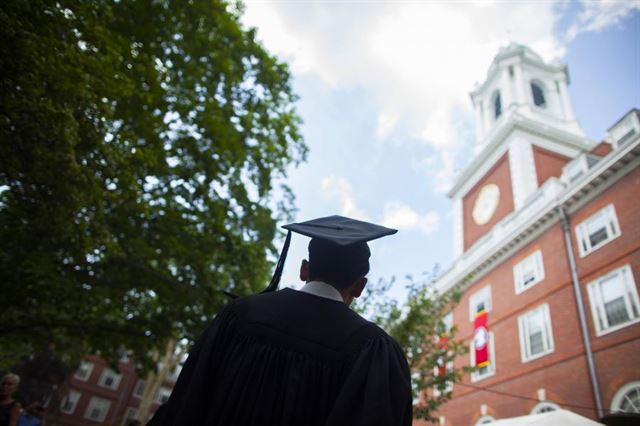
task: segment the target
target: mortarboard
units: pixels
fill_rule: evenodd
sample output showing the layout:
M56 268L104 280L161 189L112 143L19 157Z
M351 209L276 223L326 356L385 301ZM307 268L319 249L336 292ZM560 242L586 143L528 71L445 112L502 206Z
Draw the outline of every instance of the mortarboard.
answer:
M397 230L371 223L337 215L333 215L298 223L294 223L282 226L289 231L281 254L272 279L269 285L263 292L268 292L277 290L286 258L291 235L291 231L314 239L318 239L344 247L354 246L360 243L364 243L389 235L395 234Z
M395 234L397 230L371 223L337 215L333 215L298 223L292 223L281 227L288 230L286 238L270 284L261 293L276 291L279 284L289 248L291 237L291 233L293 232L340 246L346 248L353 245L354 246L386 236ZM225 291L228 296L235 298L237 296Z

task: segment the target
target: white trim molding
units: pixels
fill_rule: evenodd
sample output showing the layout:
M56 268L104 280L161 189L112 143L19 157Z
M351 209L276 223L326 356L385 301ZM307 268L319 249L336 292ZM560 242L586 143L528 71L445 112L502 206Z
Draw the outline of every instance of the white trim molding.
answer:
M613 203L604 207L580 223L575 227L575 231L580 257L584 257L602 247L621 235L621 231Z
M542 254L541 250L537 250L513 266L514 284L516 294L520 294L542 281L545 277Z
M519 335L520 340L521 358L522 362L525 363L539 358L554 352L554 342L549 308L548 304L543 304L533 309L518 317ZM532 338L536 335L541 348L538 353L533 353Z
M587 287L596 336L607 334L640 322L640 302L631 267L627 264L606 274L587 284Z

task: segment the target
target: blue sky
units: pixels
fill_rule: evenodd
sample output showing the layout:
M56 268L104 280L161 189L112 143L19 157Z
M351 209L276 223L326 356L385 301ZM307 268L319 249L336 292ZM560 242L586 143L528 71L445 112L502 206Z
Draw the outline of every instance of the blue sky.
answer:
M451 203L444 193L470 159L474 137L473 113L468 95L475 83L484 80L489 65L500 47L512 41L528 45L549 61L558 60L569 65L571 95L575 114L588 138L601 142L608 127L633 107L640 107L640 1L526 1L522 2L470 1L462 2L376 1L246 1L245 25L255 27L266 48L291 65L295 93L299 94L298 111L304 121L302 131L310 150L308 161L289 171L288 182L296 195L297 221L339 213L399 228L399 234L371 243L373 253L370 279L417 276L438 264L445 269L453 262ZM307 238L294 237L281 284L298 288L297 272L300 260L306 256ZM393 291L396 298L404 297L402 286Z

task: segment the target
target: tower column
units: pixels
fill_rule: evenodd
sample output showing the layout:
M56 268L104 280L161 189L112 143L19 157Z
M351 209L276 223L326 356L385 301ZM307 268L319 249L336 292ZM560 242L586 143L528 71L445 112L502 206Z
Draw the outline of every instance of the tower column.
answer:
M514 64L514 72L516 88L516 98L518 105L522 105L526 104L526 101L524 89L524 82L522 66L522 62L518 62L520 63Z
M474 102L474 106L476 127L476 145L480 145L482 140L484 137L484 123L483 110L481 102Z
M564 118L568 121L574 121L575 119L572 109L568 89L566 78L563 78L557 81L559 88L559 93L562 107L564 114Z
M513 97L511 79L509 75L509 67L505 67L502 71L501 74L502 98L505 112L509 108L512 103L515 103Z
M485 101L487 102L481 101L480 109L482 109L483 131L484 135L488 134L492 126L495 116L494 110L492 105L491 98L490 98Z

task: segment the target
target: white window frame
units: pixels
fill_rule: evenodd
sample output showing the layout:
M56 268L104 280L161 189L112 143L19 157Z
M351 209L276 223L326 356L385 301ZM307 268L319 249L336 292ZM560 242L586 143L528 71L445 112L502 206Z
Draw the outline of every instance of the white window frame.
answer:
M575 227L576 236L580 257L584 257L602 247L621 235L621 231L613 204L608 204ZM590 236L588 233L588 228L589 222L596 220L600 215L605 216L606 223L605 227L607 234L607 238L593 246L591 245Z
M127 408L122 419L122 426L124 426L128 425L131 420L135 420L137 416L137 411L139 410L135 407L130 407L132 406L128 407Z
M138 379L134 387L132 395L136 398L141 398L144 392L144 387L145 383L143 379Z
M632 270L629 264L626 264L588 283L587 287L596 336L601 336L629 326L636 323L640 322L640 302ZM630 320L624 323L609 327L604 308L604 305L600 289L600 284L616 275L620 275L622 280L625 291L623 295L626 310ZM638 315L634 317L634 310Z
M107 416L111 408L111 401L107 399L93 396L90 400L85 410L84 417L86 419L97 422L103 422ZM91 417L92 411L96 409L100 410L100 417L96 418Z
M563 166L561 178L566 184L571 184L586 174L588 170L588 165L586 155L581 155L571 161L564 166Z
M171 373L168 375L167 379L168 381L177 382L177 380L182 369L182 365L177 365L176 367L172 369Z
M519 335L520 340L521 358L522 362L525 363L547 355L554 351L554 342L549 308L548 304L543 304L529 311L518 317ZM527 320L529 316L542 314L544 322L543 335L543 342L546 344L544 350L540 353L534 355L530 353L529 342L528 324Z
M477 312L476 308L480 301L485 301L485 309L488 313L492 310L491 289L491 285L489 284L473 293L470 297L469 302L469 320L474 321Z
M485 372L481 373L477 371L471 373L471 383L476 382L487 378L495 375L496 371L496 359L495 354L494 333L489 331L489 363ZM470 343L470 364L473 368L475 365L475 350L473 346L473 338Z
M117 390L119 386L120 382L122 378L122 374L117 373L112 369L106 366L102 372L98 384L102 387L113 390ZM113 376L113 382L111 385L107 385L105 382L109 376Z
M623 385L613 396L610 408L611 412L625 412L621 410L621 406L624 400L628 393L635 390L640 392L640 381L633 381Z
M154 399L157 403L161 404L167 401L169 398L171 394L172 390L166 387L162 386L158 390ZM165 396L167 400L163 401L162 400L163 396Z
M488 415L484 415L480 417L475 424L475 425L490 424L496 421L497 420L493 417Z
M525 291L534 286L545 278L543 259L541 250L537 250L516 264L513 269L515 292L516 294L520 294ZM526 272L525 268L529 262L533 262L534 281L527 283L525 283L524 273Z
M556 411L561 410L561 407L554 403L550 401L541 401L535 406L534 407L529 414L531 415L540 414L551 411ZM552 410L547 410L550 409Z
M77 406L82 394L81 392L73 389L70 389L65 396L61 402L60 407L60 411L65 414L73 414ZM66 410L65 411L64 407L68 401L72 407Z
M95 366L93 362L89 361L82 360L74 375L74 379L85 382L89 379L92 373Z

